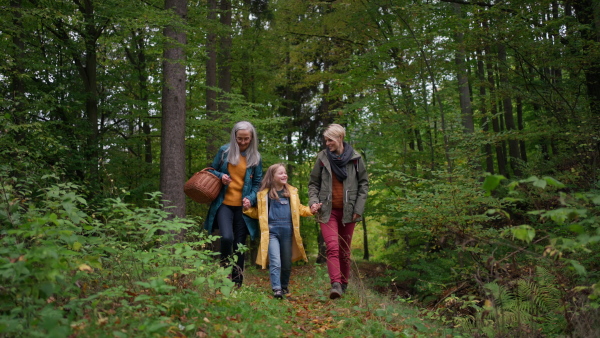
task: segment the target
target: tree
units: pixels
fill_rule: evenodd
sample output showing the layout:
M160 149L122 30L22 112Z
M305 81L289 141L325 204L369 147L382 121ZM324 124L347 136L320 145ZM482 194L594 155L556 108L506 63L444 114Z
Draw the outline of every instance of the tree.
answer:
M163 194L164 206L176 217L185 217L185 195L183 191L183 186L185 182L185 128L186 106L186 80L185 55L184 48L186 44L185 22L187 13L187 0L165 0L165 9L172 12L172 18L170 24L163 30L166 41L164 49L163 76L162 115L160 178L160 189Z

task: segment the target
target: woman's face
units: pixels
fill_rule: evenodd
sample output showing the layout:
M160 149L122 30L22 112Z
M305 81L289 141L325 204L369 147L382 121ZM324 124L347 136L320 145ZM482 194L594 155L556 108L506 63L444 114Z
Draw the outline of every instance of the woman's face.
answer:
M274 177L274 182L276 187L280 188L287 183L288 178L286 170L284 166L280 166L275 170Z
M252 134L250 130L238 130L236 133L236 142L238 145L241 152L245 151L248 147L249 146L251 141L252 141Z
M333 139L325 136L324 138L327 147L332 153L341 154L343 147L342 141L340 139L334 138Z

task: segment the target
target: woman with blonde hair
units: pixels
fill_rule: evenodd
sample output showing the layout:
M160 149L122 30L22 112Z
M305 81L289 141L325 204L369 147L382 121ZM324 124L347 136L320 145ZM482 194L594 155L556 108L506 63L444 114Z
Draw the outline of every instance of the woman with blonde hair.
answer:
M339 298L346 291L350 274L350 249L355 223L362 219L368 192L368 175L364 161L359 153L354 150L348 143L344 142L345 134L345 128L338 124L332 124L323 132L326 148L318 153L316 161L311 173L308 187L309 203L312 212L318 211L317 217L326 246L327 264L331 287L329 298L334 299Z

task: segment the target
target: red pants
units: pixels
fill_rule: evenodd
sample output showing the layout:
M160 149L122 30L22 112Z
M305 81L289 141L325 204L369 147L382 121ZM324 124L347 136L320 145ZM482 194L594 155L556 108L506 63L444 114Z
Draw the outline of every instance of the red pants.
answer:
M353 233L355 227L355 223L342 223L343 209L332 209L331 215L328 223L320 223L323 238L326 245L327 263L328 271L331 283L339 282L337 283L347 284L350 274L351 267L350 264L350 250Z

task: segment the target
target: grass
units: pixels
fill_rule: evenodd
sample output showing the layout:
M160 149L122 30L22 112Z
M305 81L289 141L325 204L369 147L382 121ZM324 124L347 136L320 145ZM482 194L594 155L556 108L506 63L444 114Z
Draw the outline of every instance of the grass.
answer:
M217 337L326 337L440 337L453 336L451 330L421 318L418 310L404 303L391 301L388 297L372 292L366 284L367 277L352 280L347 293L341 299L333 300L328 299L329 285L326 266L308 264L293 267L290 289L291 294L281 300L272 297L268 271L252 267L246 268L244 285L227 295L205 290L196 292L172 293L154 297L154 301L134 310L131 306L116 307L114 311L100 316L105 321L96 321L76 332L76 336L126 336ZM132 310L136 313L122 313L126 309ZM148 304L155 304L159 308L149 308Z

